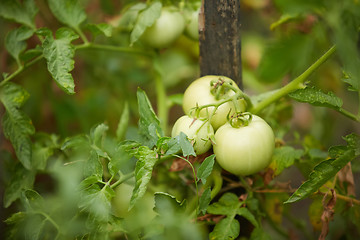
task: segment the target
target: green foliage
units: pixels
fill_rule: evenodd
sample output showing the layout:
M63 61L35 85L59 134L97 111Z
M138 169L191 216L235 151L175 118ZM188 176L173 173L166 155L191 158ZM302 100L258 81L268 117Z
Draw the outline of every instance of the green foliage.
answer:
M20 26L22 27L10 31L6 37L5 44L5 46L8 52L15 58L18 63L18 65L22 65L20 63L20 55L26 48L26 44L25 40L26 40L32 36L34 32L32 29L25 26Z
M245 202L240 201L236 195L231 193L225 193L219 200L219 201L212 204L208 207L207 211L212 214L226 215L226 217L219 222L215 227L213 231L209 234L210 239L232 239L236 238L239 234L240 230L240 226L239 221L235 219L236 215L240 215L248 220L256 227L258 227L258 224L254 216L247 208L243 208L242 206Z
M293 147L289 146L282 146L284 147L277 148L275 149L270 167L274 170L274 175L278 175L285 169L295 164L295 160L299 160L303 154L303 150L299 149L294 149Z
M296 91L289 94L289 96L296 100L296 101L309 103L315 106L319 106L331 108L337 110L341 108L343 104L342 100L331 92L327 93L322 92L321 90L314 87L309 88L308 86L307 88L299 90Z
M12 20L25 25L33 29L35 28L35 24L34 19L38 11L38 9L35 4L34 0L26 0L22 2L22 5L19 1L5 0L0 2L0 16L4 17L4 18Z
M48 70L54 79L61 88L69 94L73 94L76 92L74 90L75 86L74 81L72 76L69 72L74 69L74 62L73 58L75 53L74 48L71 44L72 41L78 38L78 35L74 33L71 29L65 28L61 28L56 31L56 40L52 36L52 32L48 29L41 29L39 34L45 37L45 39L42 44L44 56L47 62Z
M298 201L304 199L317 190L329 180L335 176L346 164L359 156L360 154L359 148L360 144L360 135L351 134L344 138L348 144L347 146L335 146L329 149L329 152L331 159L323 161L316 166L313 171L309 176L309 179L302 184L296 191L285 203L290 203Z
M160 16L162 6L161 2L157 1L154 1L154 2L144 8L136 9L138 12L137 20L134 26L130 36L130 42L133 43L139 40L139 39L146 29L147 28L153 25L155 22ZM140 6L143 7L143 5Z
M3 87L1 89L1 93L0 97L1 101L5 107L6 111L2 118L3 129L5 137L9 139L13 145L15 149L16 154L18 158L25 168L30 169L32 168L31 158L32 152L32 145L30 135L34 134L35 130L30 118L22 111L20 109L26 101L28 99L29 95L25 89L18 85L13 83L8 83Z
M58 1L54 0L50 0L48 1L50 9L56 18L61 22L77 30L80 26L80 24L86 20L86 14L79 1L71 0L64 0Z

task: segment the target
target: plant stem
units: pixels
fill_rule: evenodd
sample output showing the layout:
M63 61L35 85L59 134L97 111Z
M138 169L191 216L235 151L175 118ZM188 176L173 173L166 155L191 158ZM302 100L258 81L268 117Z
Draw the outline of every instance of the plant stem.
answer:
M88 44L89 42L87 38L81 29L77 27L76 29L75 27L75 31L77 32L84 43L84 44Z
M336 198L353 204L358 205L360 206L360 200L358 200L354 198L352 198L348 196L343 195L336 193ZM318 191L317 193L321 195L326 195L326 193Z
M328 59L332 56L336 49L336 48L337 47L333 46L323 55L307 69L300 75L292 81L259 103L253 107L250 111L251 112L255 114L259 113L262 110L271 104L290 93L298 89L300 89L304 88L304 84L303 84L308 77L318 68Z
M119 185L126 181L134 176L134 172L131 172L131 173L121 176L120 179L111 185L110 188L114 189L115 188Z
M80 45L75 45L75 50L88 49L96 49L112 51L119 52L135 54L139 54L147 56L151 56L155 55L151 52L147 52L143 50L139 49L135 49L127 47L120 47L109 45L104 45L91 43L87 41L87 42L84 43ZM45 56L41 55L35 58L29 62L25 63L24 65L19 67L16 71L11 74L2 81L0 83L0 87L1 87L11 80L17 76L30 66L34 64L40 60Z
M1 82L0 83L0 87L1 87L21 73L28 67L34 64L43 58L43 55L40 55L29 62L24 64L24 65L19 67L17 70L7 77Z
M198 215L198 211L199 199L199 191L197 183L197 178L194 167L193 166L189 160L183 157L178 155L173 155L179 158L184 160L185 161L189 164L191 168L193 173L195 186L196 190L196 215Z
M160 74L161 73L156 73L155 79L155 83L157 99L157 108L158 115L160 122L162 128L165 134L167 133L168 117L168 106L167 101L166 90Z
M339 108L337 111L347 117L355 121L360 122L360 115L358 116L357 116L350 112L342 108Z

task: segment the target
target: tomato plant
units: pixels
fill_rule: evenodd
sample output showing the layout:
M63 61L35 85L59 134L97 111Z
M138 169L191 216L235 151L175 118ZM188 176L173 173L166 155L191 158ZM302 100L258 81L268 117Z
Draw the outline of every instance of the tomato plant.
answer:
M234 96L237 93L234 91L240 91L240 90L234 81L226 77L222 76L204 76L192 82L187 88L184 93L183 102L182 106L185 113L188 114L192 114L196 111L196 107L200 106L201 108L198 116L210 118L211 123L215 130L219 128L222 125L226 123L227 115L234 113L238 109L239 111L243 111L246 105L242 100L234 99L234 101L229 101L225 103L221 101L228 97ZM230 86L232 88L227 88L226 86Z
M239 126L234 126L229 123L226 123L217 130L215 136L214 152L216 156L216 160L222 168L236 175L248 175L259 172L259 171L264 169L270 164L275 144L274 133L270 126L261 118L253 114L250 119L246 119L247 123L243 123Z
M198 155L202 154L208 151L211 147L211 143L210 139L214 132L213 128L208 121L204 121L199 119L192 118L186 115L179 118L174 124L171 134L172 137L176 137L182 132L187 135L188 139L193 142L193 146L195 151Z

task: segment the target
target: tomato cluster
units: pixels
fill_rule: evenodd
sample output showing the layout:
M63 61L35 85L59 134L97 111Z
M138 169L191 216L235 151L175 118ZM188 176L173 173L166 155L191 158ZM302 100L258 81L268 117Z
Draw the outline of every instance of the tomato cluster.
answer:
M272 129L261 117L245 112L247 104L243 93L239 88L234 81L229 78L222 76L209 75L200 78L192 82L185 91L183 101L183 109L186 115L182 116L175 122L172 132L172 137L177 136L180 132L184 132L192 143L197 154L201 154L208 151L212 146L218 163L222 168L231 173L237 175L248 175L256 173L264 169L270 164L275 144L274 134Z
M193 11L184 13L175 8L163 7L161 11L160 17L156 20L154 24L146 29L141 38L142 43L150 47L158 49L166 48L179 38L181 34L185 33L185 35L192 39L197 40L198 38L198 17L199 11Z

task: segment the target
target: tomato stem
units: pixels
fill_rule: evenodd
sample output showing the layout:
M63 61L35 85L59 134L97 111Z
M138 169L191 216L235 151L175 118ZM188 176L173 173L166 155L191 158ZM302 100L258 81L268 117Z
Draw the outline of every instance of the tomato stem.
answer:
M21 66L14 72L8 76L4 78L5 79L1 82L0 83L0 87L4 86L7 82L11 80L21 73L28 67L34 64L43 58L43 55L41 55L28 62Z
M119 185L131 178L136 174L133 172L130 173L125 175L120 175L120 176L119 180L118 180L109 187L113 189L115 188Z
M195 170L193 166L189 160L181 156L177 155L172 155L177 157L181 159L182 159L187 162L190 166L192 170L194 178L194 182L196 190L196 198L195 196L196 202L196 215L198 215L199 198L199 191L197 182L198 182L197 176Z

